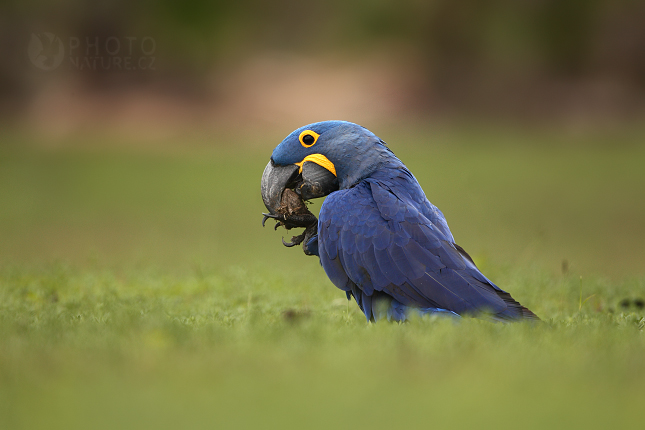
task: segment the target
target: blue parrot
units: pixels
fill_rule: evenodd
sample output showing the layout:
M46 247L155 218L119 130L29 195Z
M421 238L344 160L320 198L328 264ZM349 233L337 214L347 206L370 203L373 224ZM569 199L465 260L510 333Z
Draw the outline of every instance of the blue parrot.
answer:
M318 256L325 272L334 285L345 292L349 301L353 297L369 322L384 319L404 322L412 313L483 317L497 321L538 320L537 316L484 276L467 253L455 241L442 212L428 200L417 180L381 139L362 126L347 121L325 121L307 125L292 132L275 148L262 176L261 190L264 203L269 212L264 219L273 218L286 228L305 227L304 233L284 245L291 246L302 243L305 254ZM325 197L318 219L306 209L302 200ZM297 196L296 203L289 204L289 196Z

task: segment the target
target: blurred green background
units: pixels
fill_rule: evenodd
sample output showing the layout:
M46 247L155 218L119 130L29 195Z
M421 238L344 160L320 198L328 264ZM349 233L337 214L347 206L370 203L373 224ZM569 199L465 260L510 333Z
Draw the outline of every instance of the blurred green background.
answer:
M384 428L393 426L639 428L644 397L645 200L645 4L641 1L512 1L204 2L99 2L35 0L0 4L0 277L0 428ZM344 119L362 124L384 139L417 177L430 200L443 210L455 237L488 276L546 322L537 326L423 318L406 324L367 324L359 309L328 281L317 260L279 243L291 233L261 227L260 176L273 148L294 128L325 119Z

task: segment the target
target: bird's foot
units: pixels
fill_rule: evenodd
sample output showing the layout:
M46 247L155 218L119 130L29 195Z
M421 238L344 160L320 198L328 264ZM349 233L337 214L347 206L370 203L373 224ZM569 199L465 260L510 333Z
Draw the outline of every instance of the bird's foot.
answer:
M262 226L265 226L265 222L270 218L277 221L274 227L277 231L278 227L282 226L289 230L293 228L307 228L314 224L317 224L317 218L312 213L302 214L271 214L263 213Z
M285 242L283 237L282 242L284 246L288 247L292 247L297 245L302 244L305 254L310 255L317 255L317 251L311 252L309 243L311 239L317 236L317 223L314 223L305 229L300 235L294 236L291 238L291 242Z
M306 228L300 235L293 236L290 242L286 242L283 237L282 242L285 247L293 247L300 244L303 244L303 249L305 248L308 241L317 234L317 218L312 213L304 214L271 214L263 213L262 225L264 226L266 221L271 218L277 221L274 227L275 230L281 226L288 230L295 228Z

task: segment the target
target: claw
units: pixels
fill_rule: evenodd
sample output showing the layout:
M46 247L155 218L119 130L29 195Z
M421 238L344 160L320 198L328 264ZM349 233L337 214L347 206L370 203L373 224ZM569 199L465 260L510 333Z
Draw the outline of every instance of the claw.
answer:
M283 215L278 215L267 213L262 213L263 216L264 214L265 219L271 218L275 219L279 219L285 216Z
M276 215L272 214L262 213L263 217L262 224L263 228L265 226L265 222L269 219L275 219L277 222L275 226L274 227L274 231L275 229L276 231L279 226L284 225L284 220L285 222L286 218L284 215Z
M282 221L284 220L284 215L276 215L272 214L262 213L263 217L262 224L263 228L265 226L265 222L270 218Z
M305 237L305 233L304 231L301 235L295 236L292 237L291 242L285 242L283 237L282 242L284 246L288 247L292 247L298 245L303 242L303 241Z
M284 238L282 238L282 242L285 247L292 247L298 244L291 242L286 242L285 243Z

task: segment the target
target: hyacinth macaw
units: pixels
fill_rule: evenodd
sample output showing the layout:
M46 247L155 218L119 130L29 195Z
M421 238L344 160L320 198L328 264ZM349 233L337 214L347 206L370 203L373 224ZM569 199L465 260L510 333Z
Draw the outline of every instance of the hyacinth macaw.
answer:
M325 272L334 285L345 292L349 301L353 297L369 322L381 319L404 321L413 313L458 316L482 316L499 321L539 318L484 276L467 253L455 242L442 212L427 199L417 180L381 139L365 128L347 121L325 121L307 125L292 132L275 148L263 174L261 186L263 200L269 212L264 219L273 218L286 228L305 227L304 233L285 245L303 244L305 254L318 256ZM287 190L301 201L327 196L320 210L319 220L302 205L285 208Z

